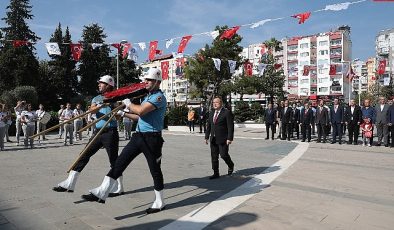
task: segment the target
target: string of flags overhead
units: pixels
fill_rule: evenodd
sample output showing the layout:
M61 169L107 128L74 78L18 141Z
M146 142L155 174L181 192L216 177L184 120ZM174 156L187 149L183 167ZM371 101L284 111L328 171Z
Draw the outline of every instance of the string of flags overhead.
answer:
M181 39L177 51L178 54L183 54L184 50L191 39L196 36L209 36L213 39L215 39L220 35L219 40L231 39L242 27L247 27L254 29L274 21L286 19L288 17L282 17L278 18L270 18L247 24L234 26L221 33L217 30L184 36L161 40L165 42L165 48L168 49L172 46L175 40ZM104 45L111 46L117 49L118 54L123 58L126 58L132 60L137 61L138 57L136 47L143 51L147 48L147 42L139 42L135 43L93 43L89 44L94 50ZM307 11L289 16L298 20L298 24L304 24L307 20L311 18L312 14L325 11L336 11L347 10L350 5L366 2L368 0L358 0L360 1L346 2L326 5L325 8L313 11ZM81 56L82 50L86 48L86 44L76 43L60 43L63 45L69 45L72 52L72 56L75 61L79 61ZM158 40L149 41L149 54L148 58L151 62L155 57L155 56L163 53L163 51L158 49ZM59 43L51 42L45 44L45 46L49 55L61 55L61 51L59 47ZM33 44L33 42L22 40L2 40L5 41L11 41L14 47L20 47L26 45ZM216 64L221 62L216 62Z

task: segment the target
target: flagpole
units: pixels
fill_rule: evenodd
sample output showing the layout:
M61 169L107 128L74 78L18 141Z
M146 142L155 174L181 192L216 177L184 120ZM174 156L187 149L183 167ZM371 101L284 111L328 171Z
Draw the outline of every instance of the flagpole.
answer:
M117 85L117 89L119 89L119 51L118 51L116 60L117 62L117 75L116 73L117 80L116 81Z

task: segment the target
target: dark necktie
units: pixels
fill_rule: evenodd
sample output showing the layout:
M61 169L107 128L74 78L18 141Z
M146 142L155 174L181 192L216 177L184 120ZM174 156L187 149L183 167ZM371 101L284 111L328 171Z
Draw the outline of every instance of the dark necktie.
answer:
M215 111L215 115L213 121L215 125L216 123L219 112L217 111Z

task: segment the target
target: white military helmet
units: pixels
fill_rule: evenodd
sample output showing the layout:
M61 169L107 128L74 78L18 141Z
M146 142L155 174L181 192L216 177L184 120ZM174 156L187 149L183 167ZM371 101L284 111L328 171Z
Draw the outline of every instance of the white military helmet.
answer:
M112 77L108 75L105 75L101 77L100 78L98 81L98 82L102 82L107 84L113 87L114 87L114 81L113 77Z
M159 81L162 81L162 77L161 70L160 70L156 68L150 68L147 73L143 78L144 79L151 79Z

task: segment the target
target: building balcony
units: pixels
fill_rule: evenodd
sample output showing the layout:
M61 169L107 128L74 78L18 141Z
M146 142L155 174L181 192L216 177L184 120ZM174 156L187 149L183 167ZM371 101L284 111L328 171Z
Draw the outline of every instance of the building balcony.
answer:
M288 63L298 62L298 59L296 58L294 59L288 59Z
M340 53L333 53L335 54L330 54L330 57L331 59L336 58L341 58L342 56L342 54Z
M298 76L296 76L292 75L294 76L290 76L289 75L288 80L298 80Z
M314 88L318 87L317 86L317 83L311 83L311 85L310 86Z
M298 85L288 85L289 90L291 88L298 88Z
M340 44L330 44L330 48L332 49L336 49L339 48L337 49L342 48L342 45Z

